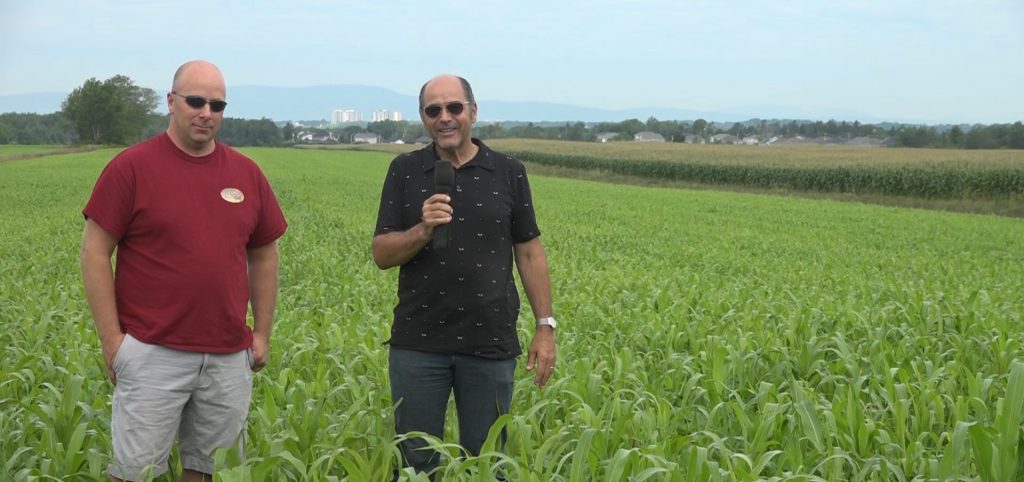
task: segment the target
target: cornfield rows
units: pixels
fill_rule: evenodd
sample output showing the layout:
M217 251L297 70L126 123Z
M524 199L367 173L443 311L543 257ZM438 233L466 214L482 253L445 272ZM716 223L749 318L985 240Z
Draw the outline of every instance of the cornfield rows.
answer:
M754 147L635 143L616 143L608 144L512 140L496 140L492 144L497 148L534 163L576 169L600 170L618 174L663 180L808 191L916 197L931 199L1008 198L1024 196L1024 151L1007 150L991 151L975 151L927 149L893 149L829 146Z

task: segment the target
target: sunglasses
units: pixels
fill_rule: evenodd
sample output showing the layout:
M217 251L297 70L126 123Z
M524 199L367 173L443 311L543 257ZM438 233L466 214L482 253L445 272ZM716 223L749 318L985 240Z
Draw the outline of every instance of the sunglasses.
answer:
M455 101L443 105L443 108L452 116L459 116L465 109L466 105L472 104L472 102L466 101ZM424 107L423 111L426 116L430 118L437 118L441 113L442 109L442 105L434 104Z
M211 112L223 112L227 105L227 102L222 100L215 100L209 101L205 98L200 96L192 95L187 96L178 94L177 92L172 91L171 94L180 97L184 98L186 104L195 109L201 109L209 103Z

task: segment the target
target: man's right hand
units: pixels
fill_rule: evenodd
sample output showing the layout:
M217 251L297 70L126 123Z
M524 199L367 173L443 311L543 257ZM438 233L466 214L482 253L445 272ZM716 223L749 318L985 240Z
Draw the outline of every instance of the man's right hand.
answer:
M125 338L125 334L119 332L115 334L108 340L101 341L103 355L108 377L115 386L116 384L116 375L113 368L113 363L119 349Z
M436 226L449 223L451 222L453 209L450 204L451 200L450 196L445 194L435 194L424 201L422 208L423 223L431 233Z

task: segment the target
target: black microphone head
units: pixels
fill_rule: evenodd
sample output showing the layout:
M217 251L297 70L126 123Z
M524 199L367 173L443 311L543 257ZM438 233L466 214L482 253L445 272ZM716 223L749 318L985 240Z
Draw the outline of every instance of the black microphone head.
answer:
M444 160L438 160L435 164L435 170L434 174L436 190L437 193L448 194L453 191L455 183L455 169L451 162Z

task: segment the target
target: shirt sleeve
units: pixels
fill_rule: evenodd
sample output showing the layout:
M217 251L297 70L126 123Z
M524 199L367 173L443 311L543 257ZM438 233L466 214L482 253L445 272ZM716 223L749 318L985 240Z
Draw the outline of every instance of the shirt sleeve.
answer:
M100 175L94 187L91 195L82 213L85 219L91 219L110 235L119 240L124 236L133 214L135 195L135 180L130 163L120 154L114 158L104 169Z
M513 202L512 213L512 225L511 230L513 242L518 244L532 240L541 234L536 220L531 191L525 168L522 163L517 161L512 174Z
M392 161L385 179L383 185L374 236L396 231L401 231L408 228L402 226L402 203L403 185L399 171L399 164L401 157L397 157Z
M260 204L259 221L246 246L247 249L253 249L267 245L283 235L287 228L287 224L281 208L268 181L261 171L257 171L260 197Z

